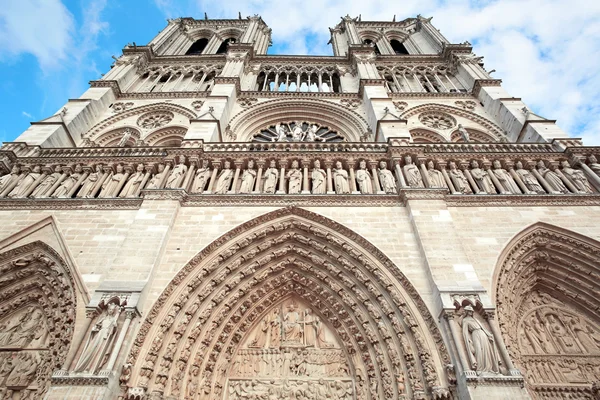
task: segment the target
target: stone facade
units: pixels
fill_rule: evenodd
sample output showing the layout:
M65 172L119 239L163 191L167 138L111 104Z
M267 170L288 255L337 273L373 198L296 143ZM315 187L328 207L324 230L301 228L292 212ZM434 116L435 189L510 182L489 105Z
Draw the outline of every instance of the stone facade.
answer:
M127 46L107 74L78 99L71 99L57 114L34 124L16 140L0 148L0 390L3 399L186 400L287 399L592 399L600 397L600 163L600 150L570 138L551 121L534 114L490 76L468 42L452 45L422 16L398 22L370 22L346 16L330 31L334 57L266 55L271 31L259 16L231 20L174 19L146 46Z

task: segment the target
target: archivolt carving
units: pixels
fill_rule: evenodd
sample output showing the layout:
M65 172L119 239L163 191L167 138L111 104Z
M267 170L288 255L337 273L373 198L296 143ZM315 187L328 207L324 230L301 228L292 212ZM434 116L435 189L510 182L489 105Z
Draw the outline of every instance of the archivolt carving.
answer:
M218 239L190 261L163 292L140 329L128 361L135 367L128 385L132 393L144 388L147 393L158 393L175 398L239 398L238 394L265 386L264 390L276 392L282 388L268 380L243 384L231 379L239 375L240 359L251 355L276 366L278 355L296 364L278 369L281 374L294 374L294 387L309 385L305 390L338 390L353 393L351 399L396 399L406 395L412 398L444 398L450 395L442 371L449 359L435 322L411 284L383 254L359 236L333 221L302 209L286 208L268 214L244 224ZM292 303L308 305L327 328L327 333L309 338L293 323L279 333L285 335L268 344L274 351L251 351L252 346L265 349L267 341L255 333L271 326L273 310ZM335 357L339 366L322 384L306 383L308 358L317 359L316 346L336 348L338 342L340 351ZM315 318L295 314L291 317L279 311L279 320L304 324Z
M360 142L360 137L368 128L367 121L357 113L338 104L329 101L313 99L308 100L276 99L270 101L260 102L238 113L231 119L230 124L232 131L236 133L239 141L250 141L253 134L266 126L274 125L278 122L297 119L304 120L310 120L317 124L330 127L330 129L344 134L350 142Z
M414 129L409 131L414 143L445 143L448 141L441 134L430 131L423 129Z
M456 107L440 104L425 104L410 108L400 115L401 118L406 119L418 114L431 111L448 113L452 115L459 116L470 120L480 125L486 129L491 136L493 136L495 141L501 140L504 136L501 129L493 122L472 112Z
M483 132L476 130L468 128L467 131L469 135L469 142L491 143L497 140L493 136ZM464 139L459 130L455 130L450 137L450 142L464 142Z
M144 143L149 146L169 146L178 147L183 139L188 129L181 127L168 127L163 129L158 130L151 133L143 139Z
M49 379L53 370L61 368L68 351L74 327L76 300L73 278L65 263L55 251L41 242L35 242L0 254L0 343L0 397L14 399L42 398L49 385Z
M499 322L508 347L517 364L525 371L530 391L535 398L592 398L591 384L600 381L600 320L598 316L598 294L600 290L600 243L575 233L543 223L538 223L517 235L500 258L496 282L496 292Z

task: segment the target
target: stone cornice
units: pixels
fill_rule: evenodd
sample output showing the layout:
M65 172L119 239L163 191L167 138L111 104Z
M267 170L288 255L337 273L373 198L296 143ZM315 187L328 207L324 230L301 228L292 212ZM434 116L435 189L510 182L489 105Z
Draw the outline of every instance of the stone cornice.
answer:
M263 91L242 91L240 94L240 98L249 97L270 98L287 97L304 99L307 98L328 98L332 99L353 98L358 98L358 93L346 92L342 93L330 92L287 92L283 91L279 92Z
M473 96L478 97L480 91L482 87L493 86L501 86L502 80L500 79L477 79L474 84L473 87L472 92Z

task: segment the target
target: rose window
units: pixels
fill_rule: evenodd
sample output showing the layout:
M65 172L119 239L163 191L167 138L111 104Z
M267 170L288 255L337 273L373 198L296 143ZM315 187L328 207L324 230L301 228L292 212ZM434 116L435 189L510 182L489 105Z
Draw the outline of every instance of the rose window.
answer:
M445 130L450 129L456 126L456 120L451 116L447 114L441 113L424 113L419 116L419 121L425 126L435 129L441 130Z
M159 112L155 113L148 113L143 115L138 119L137 124L144 129L153 129L161 127L166 125L174 119L174 114L169 112Z

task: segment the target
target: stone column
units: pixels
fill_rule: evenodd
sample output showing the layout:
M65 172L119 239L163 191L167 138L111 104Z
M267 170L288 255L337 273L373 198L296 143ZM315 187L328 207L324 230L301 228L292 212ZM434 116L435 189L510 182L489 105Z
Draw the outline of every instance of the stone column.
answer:
M192 183L194 180L194 173L198 162L197 158L193 159L190 159L189 166L188 170L182 183L182 187L186 192L190 192L190 187Z
M110 357L104 369L106 371L110 373L113 369L118 356L128 332L131 323L137 312L132 309L125 311L125 319L123 325L120 330L119 335L110 355Z
M159 185L158 189L164 189L165 186L169 175L170 170L172 166L172 162L167 161L165 164L165 168L163 172L163 176Z
M505 165L508 171L513 178L524 194L531 194L531 192L529 191L519 175L514 169L514 165L516 165L512 162L506 162Z
M102 168L103 174L99 177L98 181L94 187L90 194L90 198L94 198L97 195L101 188L104 182L108 177L110 173L106 171L110 171L110 167L106 167Z
M502 337L499 327L495 318L494 311L486 311L484 315L489 324L491 330L494 337L494 340L501 356L503 360L504 365L508 368L510 375L516 376L520 376L521 374L519 370L515 368L514 364L513 364Z
M585 162L579 162L578 164L580 165L587 176L590 182L599 193L600 191L600 177L592 170L591 169Z
M123 177L121 179L118 185L115 190L112 194L109 194L109 197L113 197L116 198L124 186L131 173L133 169L133 165L128 165L124 167L125 173Z
M77 354L89 329L91 322L96 318L98 314L95 310L86 310L86 320L82 327L77 331L73 338L71 345L71 351L69 352L61 370L65 372L70 370L75 357Z
M309 170L308 170L310 161L306 160L302 160L301 163L303 170L303 189L301 193L302 194L310 194L309 183Z
M464 174L471 185L475 194L482 194L478 186L473 179L470 173L470 171L468 167L468 162L463 162L465 163L460 163L460 167L462 168ZM483 194L487 194L484 191Z
M490 177L499 194L507 194L506 190L503 187L493 172L491 168L491 163L487 162L483 162L483 167L484 169Z
M51 196L61 183L67 178L68 174L68 170L67 166L62 168L63 173L62 174L59 178L53 185L44 195L40 196L40 198L46 198L51 197Z
M371 169L371 172L373 176L373 181L372 179L373 185L373 193L378 194L385 194L385 193L381 188L377 171L377 162L373 162L369 161L369 165Z
M452 181L448 175L446 169L446 165L442 162L438 162L438 166L440 170L441 171L445 181L449 188L452 194L459 194L459 193L455 188L452 182Z
M50 168L43 170L41 175L33 182L24 194L23 197L26 198L30 195L41 182L46 178L48 174L52 172Z
M354 167L353 161L349 161L349 169L350 189L352 194L358 194L360 193L357 189Z
M536 178L542 187L550 194L558 194L558 192L554 191L549 185L546 181L537 170L533 164L531 165L527 165L529 166L532 173Z
M251 193L256 194L260 194L261 192L262 176L263 170L265 163L265 161L261 160L257 162L258 168L255 185L254 191Z
M406 188L407 186L401 169L400 164L401 161L399 159L395 159L394 161L393 159L394 168L397 180L400 188Z
M243 163L242 161L236 160L234 163L236 170L234 176L232 187L228 194L234 194L236 193L237 185L239 178L241 167Z
M282 161L280 161L280 167L279 186L279 190L276 191L276 194L285 194L285 163Z
M457 358L456 362L458 362L460 369L464 371L465 370L470 369L466 360L466 356L460 342L456 341L461 339L460 332L457 323L455 319L455 310L445 310L443 315L447 322L452 340L450 341L452 349L454 350Z
M213 168L213 170L207 190L205 191L208 195L209 194L213 193L214 186L215 186L218 174L219 169L221 164L220 161L213 161L211 164Z
M335 193L333 185L333 180L331 168L333 163L332 161L325 161L324 164L326 168L327 178L327 194L333 194Z
M72 198L73 196L80 187L89 174L91 169L91 167L86 167L85 169L84 167L84 172L70 190L67 194L67 198Z
M571 192L576 193L576 194L581 192L572 184L572 183L562 172L559 168L557 163L552 162L551 164L551 168L561 179L565 185Z
M426 188L430 188L431 186L429 180L428 172L424 160L420 160L415 161L419 164L419 168L423 179L424 184Z
M144 188L148 181L150 177L151 173L152 166L147 166L146 168L146 172L144 177L138 188L134 194L133 197L139 197L140 194L142 189Z

